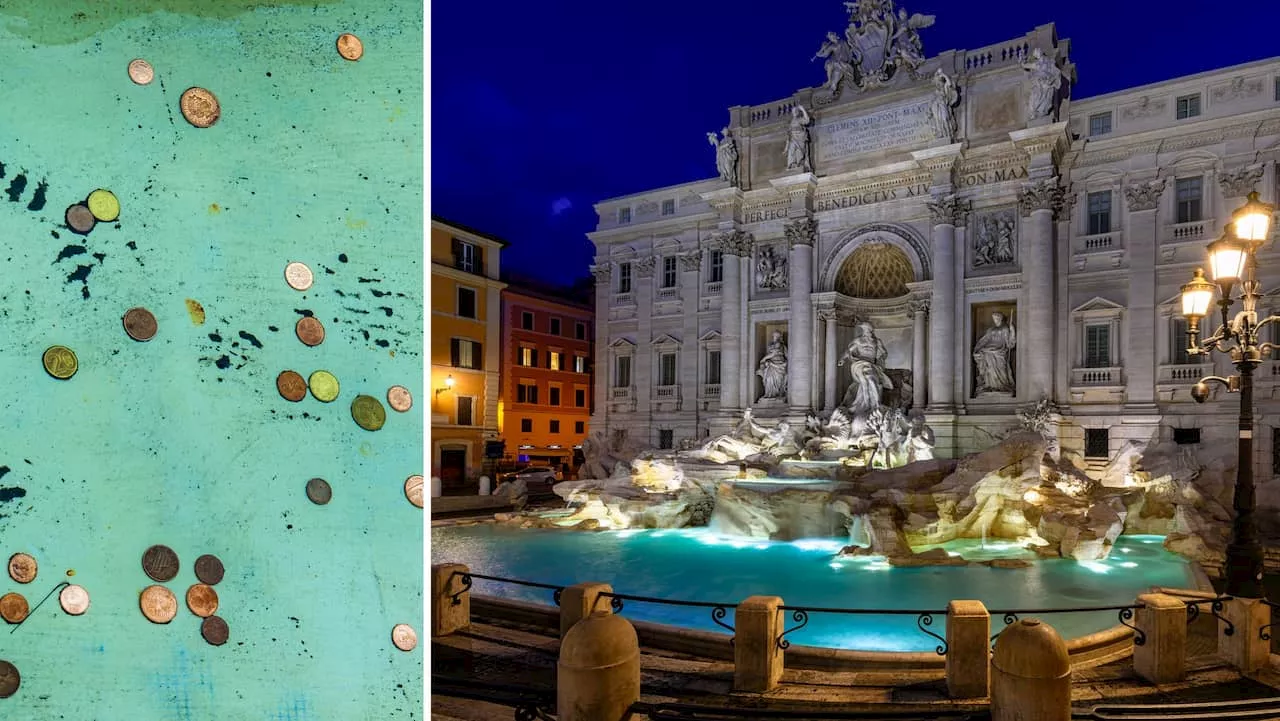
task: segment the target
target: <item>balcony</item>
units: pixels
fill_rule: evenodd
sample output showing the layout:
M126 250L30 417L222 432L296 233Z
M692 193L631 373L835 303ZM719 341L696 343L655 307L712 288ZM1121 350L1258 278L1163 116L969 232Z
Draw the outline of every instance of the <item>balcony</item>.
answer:
M611 303L611 307L622 307L635 305L634 295L630 293L617 293L612 296Z
M634 394L632 387L614 387L610 389L610 399L616 401L631 400Z
M679 385L661 385L655 387L653 397L658 400L669 400L679 398Z
M718 400L720 396L720 383L707 383L702 385L701 390L700 398L704 400Z
M1211 372L1212 368L1210 364L1191 363L1187 364L1166 364L1158 366L1157 379L1157 384L1193 384L1203 377Z
M658 288L656 292L655 299L658 302L679 300L679 287L668 287Z
M722 281L715 281L705 284L703 296L716 296L721 294L722 286Z
M1169 224L1165 226L1162 242L1167 243L1183 243L1209 240L1215 223L1211 218L1197 221Z
M1075 237L1072 241L1072 254L1076 255L1119 251L1124 249L1122 232L1118 231Z
M1122 367L1102 367L1100 368L1076 368L1071 371L1071 387L1097 387L1118 386L1122 385Z

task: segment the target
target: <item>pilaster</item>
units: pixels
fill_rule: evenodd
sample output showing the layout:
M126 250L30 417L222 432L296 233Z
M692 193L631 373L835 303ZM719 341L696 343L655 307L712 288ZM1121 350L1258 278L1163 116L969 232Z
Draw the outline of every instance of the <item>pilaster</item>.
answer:
M682 318L681 350L679 362L679 379L682 410L687 411L698 408L696 404L703 380L698 371L700 362L698 315L699 288L702 254L700 250L696 249L679 256ZM691 436L697 436L695 428Z
M591 420L591 430L596 431L607 431L609 418L608 407L608 395L613 379L614 368L609 351L610 334L609 327L610 316L611 264L605 263L592 265L590 269L595 281L595 342L594 349L593 390L594 405Z
M932 234L934 276L932 294L933 305L941 309L952 308L957 294L957 277L953 270L958 264L955 234L958 215L967 203L951 194L932 198L928 203L933 223ZM932 412L949 412L954 410L955 386L955 360L956 330L954 322L955 313L942 312L937 314L929 329L928 384L928 405Z
M742 346L743 340L741 326L742 307L741 274L742 265L741 256L745 253L750 253L751 236L739 230L729 230L715 239L723 256L723 274L721 296L721 358L722 368L720 409L735 414L743 407L739 379L742 368Z
M789 324L788 397L792 412L807 411L810 407L814 367L813 360L813 309L810 302L813 245L817 232L817 222L811 218L799 218L785 225L785 234L790 247Z
M655 381L653 365L652 325L653 309L655 260L653 256L645 256L632 261L632 267L635 274L635 291L637 310L637 330L634 386L636 395L636 411L641 421L647 424L650 420ZM656 436L651 430L644 442L656 445Z
M1054 214L1061 210L1063 192L1056 176L1024 184L1019 194L1019 207L1024 220L1020 234L1022 246L1026 251L1021 254L1023 286L1016 330L1019 336L1019 343L1024 349L1025 368L1020 369L1017 386L1023 402L1032 402L1052 397L1054 359L1057 345L1054 330L1055 315L1054 250Z
M1157 255L1158 206L1166 181L1160 178L1144 182L1130 182L1124 191L1129 216L1126 231L1130 267L1128 299L1128 349L1123 362L1126 380L1126 413L1158 414L1155 388L1157 355L1156 351Z

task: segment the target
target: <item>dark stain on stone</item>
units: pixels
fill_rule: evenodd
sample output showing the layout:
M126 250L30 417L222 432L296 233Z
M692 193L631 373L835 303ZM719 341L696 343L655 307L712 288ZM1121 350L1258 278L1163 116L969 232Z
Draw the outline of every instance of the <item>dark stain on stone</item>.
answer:
M104 253L93 253L92 256L99 262L100 266L104 260L106 256Z
M42 180L38 183L31 202L28 204L27 209L34 212L42 210L46 204L46 195L48 187L48 183Z
M324 269L326 273L327 274L332 275L336 275L336 273L333 269L326 267Z
M303 309L295 309L295 313L299 314L300 316L309 317L314 317L314 313L312 311Z
M126 245L129 249L136 251L137 249L137 245L135 241L130 241L126 243Z
M86 247L82 245L67 245L59 253L54 262L56 263L62 260L87 253Z
M51 230L51 234L54 239L60 239L60 234L55 230Z
M348 256L344 253L338 255L339 262L344 263L348 263ZM2 166L0 166L0 177L3 177L2 172Z
M238 334L240 338L248 342L256 348L262 349L263 345L254 335L242 330Z
M10 202L19 202L20 196L24 191L28 182L26 175L24 173L20 173L13 178L6 191Z
M343 307L346 311L359 314L369 314L371 311L359 309L347 307Z
M92 265L78 265L76 270L69 274L66 281L68 283L76 281L87 283L87 279L92 269Z
M0 162L0 179L4 178L5 176L5 166L3 162Z
M384 311L387 317L391 317L393 314L393 309L385 306L381 306L377 309Z
M229 357L227 355L223 355L215 361L215 366L222 370L229 368L231 364Z
M223 338L219 334L215 332L216 333L209 333L208 336L210 340L216 343L222 342Z
M268 330L272 332L278 332L279 328L275 326L268 326Z
M0 478L2 478L6 475L11 471L10 467L6 465L0 467ZM29 461L26 462L30 463Z
M361 332L364 338L364 340L368 341L370 339L370 335L368 331L362 329Z
M377 339L379 340L374 341L375 345L386 349L389 345L388 341L381 339Z
M23 487L0 487L0 503L7 502L23 497L28 493Z
M360 277L357 279L359 283L380 283L382 279L372 278L368 278Z
M346 297L346 295L343 291L339 289L335 289L333 292L341 297Z
M370 288L370 293L376 297L382 297L392 295L392 292L382 291Z

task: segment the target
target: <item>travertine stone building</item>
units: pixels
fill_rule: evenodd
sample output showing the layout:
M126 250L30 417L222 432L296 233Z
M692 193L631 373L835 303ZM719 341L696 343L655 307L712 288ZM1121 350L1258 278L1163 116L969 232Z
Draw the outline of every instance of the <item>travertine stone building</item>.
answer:
M985 448L994 433L1017 423L1015 412L1045 398L1055 403L1059 441L1100 465L1129 440L1173 437L1181 442L1231 442L1238 399L1223 392L1203 406L1192 403L1188 389L1202 375L1232 372L1225 359L1200 364L1185 354L1178 289L1206 259L1205 249L1251 189L1275 203L1280 144L1280 58L1084 99L1070 97L1075 75L1069 45L1050 24L1000 44L923 59L919 42L933 18L899 12L890 0L863 0L852 7L848 29L822 44L828 83L764 105L731 107L727 129L710 137L707 162L719 177L600 202L596 246L598 379L592 428L664 448L726 431L744 412L801 423L808 410L829 410L842 403L851 381L841 355L867 323L885 347L886 402L924 410L944 456ZM1258 470L1271 472L1280 366L1271 361L1259 369ZM758 368L775 330L786 344L786 394L768 397ZM1275 250L1266 250L1260 262L1264 291L1280 287Z

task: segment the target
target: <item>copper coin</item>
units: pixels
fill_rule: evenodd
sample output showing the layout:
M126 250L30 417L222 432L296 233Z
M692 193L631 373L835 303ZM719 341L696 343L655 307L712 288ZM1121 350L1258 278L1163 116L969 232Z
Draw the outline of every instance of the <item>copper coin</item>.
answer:
M297 372L290 370L286 370L279 374L276 382L277 388L281 396L285 399L292 402L299 402L305 398L307 390L307 384L304 378Z
M15 553L10 558L8 564L8 571L11 578L16 582L25 584L31 582L37 577L38 567L36 560L31 556L25 553Z
M209 616L202 621L201 628L201 634L208 643L215 646L223 645L229 639L229 630L228 626L224 620L217 616Z
M419 508L423 508L423 495L424 477L421 475L412 475L405 480L404 489L405 495L411 504Z
M330 486L325 480L318 478L314 478L309 480L306 486L306 495L312 502L318 505L324 505L330 502L332 495L332 491Z
M146 550L142 559L143 571L152 579L159 582L166 582L171 580L177 575L179 568L179 560L177 554L169 547L162 545L155 545Z
M220 117L220 105L216 97L208 90L196 86L185 90L180 99L180 109L185 119L194 126L200 128L207 128L214 124Z
M362 41L355 35L348 33L344 33L338 37L336 45L339 53L343 58L352 61L357 61L363 56L363 48Z
M412 627L406 624L399 624L393 627L392 634L393 644L399 649L406 652L413 650L416 646L418 641L416 632Z
M59 594L59 602L64 611L70 615L76 616L84 614L87 610L90 604L90 599L86 589L78 585L71 584L65 587Z
M135 83L141 85L146 85L151 83L154 78L154 70L151 64L145 60L141 59L135 59L128 64L128 73L131 80Z
M20 685L20 675L17 668L13 664L8 661L0 660L0 699L7 698L13 695L18 689Z
M316 346L322 343L325 337L325 331L321 322L316 318L312 316L307 316L299 319L296 325L296 333L299 340L308 346Z
M143 614L150 621L157 624L167 624L175 618L177 611L177 600L173 593L162 585L152 585L143 590L140 596L140 607Z
M201 556L195 561L194 570L197 577L202 583L211 586L218 584L224 577L224 567L220 559L213 555L207 554Z
M86 235L95 227L97 221L93 214L87 206L83 204L76 204L67 208L65 215L65 220L67 227L77 234Z
M351 405L351 413L354 421L362 428L369 431L376 431L381 429L385 423L386 417L385 410L377 399L371 396L359 395L353 401Z
M30 609L27 600L21 595L17 593L8 593L0 597L0 615L7 623L14 624L20 623L28 617Z
M203 584L195 584L190 587L186 594L186 604L193 614L202 618L212 616L218 608L218 597L216 592L211 586Z
M136 307L128 310L123 317L123 324L127 334L134 340L142 342L148 341L156 335L158 328L157 320L151 312L141 307Z
M411 409L413 402L412 394L407 388L397 385L390 388L387 393L387 397L388 403L393 410L403 413Z
M292 262L287 264L284 274L287 284L292 288L299 291L304 291L309 289L313 285L314 277L310 268L306 265L300 262Z

